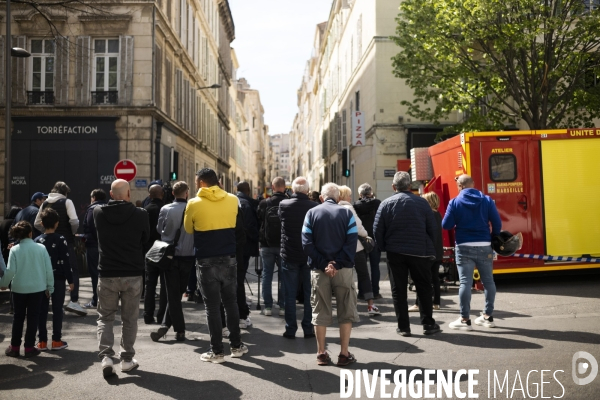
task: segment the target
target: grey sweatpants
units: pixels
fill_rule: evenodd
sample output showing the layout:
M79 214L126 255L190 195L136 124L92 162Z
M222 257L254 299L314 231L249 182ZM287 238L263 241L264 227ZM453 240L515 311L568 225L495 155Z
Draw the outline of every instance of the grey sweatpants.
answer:
M113 349L114 341L114 331L113 327L116 313L118 309L119 301L119 294L121 301L121 316L122 326L120 348L120 358L125 361L130 361L135 354L134 345L138 328L139 307L142 288L142 276L135 277L125 277L107 278L99 277L98 284L98 305L97 309L99 316L97 322L98 326L97 331L97 335L99 346L99 356L101 359L106 356L112 357L116 354Z

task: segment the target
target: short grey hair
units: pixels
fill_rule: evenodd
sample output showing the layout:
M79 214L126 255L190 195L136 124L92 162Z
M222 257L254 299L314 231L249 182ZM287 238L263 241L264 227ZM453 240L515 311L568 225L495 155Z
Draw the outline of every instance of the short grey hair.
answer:
M411 181L411 177L408 173L403 171L399 171L394 175L393 182L396 191L407 191L410 189Z
M306 178L304 177L300 176L296 178L295 178L293 182L292 183L292 189L294 193L299 193L308 194L309 190L310 190L308 182Z
M460 186L461 185L463 187L468 187L474 185L474 181L471 176L470 176L466 174L461 174L456 180Z
M330 198L336 201L337 202L339 201L340 191L338 185L334 183L330 182L323 185L321 191L321 196L322 194L324 200Z
M360 197L366 197L371 195L372 193L372 189L371 185L367 183L364 183L359 186L358 191Z

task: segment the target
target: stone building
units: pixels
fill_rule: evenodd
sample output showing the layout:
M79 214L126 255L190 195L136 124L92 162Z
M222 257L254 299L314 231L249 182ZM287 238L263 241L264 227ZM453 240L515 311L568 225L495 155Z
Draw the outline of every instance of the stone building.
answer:
M289 144L290 134L278 134L269 136L274 160L274 175L282 177L286 180L287 183L290 183L290 142Z
M356 188L362 183L369 182L380 199L392 195L391 176L396 172L398 161L410 158L410 149L414 147L425 147L431 145L436 135L444 127L412 119L406 115L406 108L400 104L402 100L412 101L413 93L403 80L394 77L391 59L399 50L390 38L395 32L399 2L395 0L333 0L328 21L317 25L313 43L313 56L308 60L298 93L298 112L293 123L290 142L291 153L292 177L306 174L313 189L318 190L323 183L331 181L353 187L353 196L357 197ZM358 110L362 115L360 127L364 135L362 143L352 143L352 130L357 128L352 117ZM348 151L349 178L344 176L342 155Z
M207 166L217 171L226 190L233 191L235 182L245 178L246 166L254 156L250 151L262 152L262 144L254 145L252 136L238 146L245 121L238 127L238 118L247 117L244 107L238 104L237 60L230 44L236 38L233 19L227 0L143 0L132 2L104 2L100 0L95 5L104 11L98 15L74 12L59 12L49 17L60 35L53 35L43 16L27 6L13 4L12 45L25 48L32 53L31 58L13 58L12 103L12 204L26 205L34 191L48 192L55 181L62 180L70 185L77 211L81 213L89 202L89 193L95 188L109 189L114 176L113 168L118 160L131 159L137 166L137 175L131 183L133 201L143 199L147 194L147 186L154 178L165 181L184 180L193 186L195 171ZM0 76L4 77L4 47L7 43L5 31L0 33ZM4 106L4 79L0 79L0 107ZM1 110L0 138L4 139L4 114ZM256 116L262 122L262 107L257 107ZM4 157L4 142L1 143L0 157Z

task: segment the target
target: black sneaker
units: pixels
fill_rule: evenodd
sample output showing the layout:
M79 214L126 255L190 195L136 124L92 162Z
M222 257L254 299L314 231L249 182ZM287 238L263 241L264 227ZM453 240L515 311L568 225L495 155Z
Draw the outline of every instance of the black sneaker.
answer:
M433 324L431 325L424 325L423 328L423 333L426 335L431 335L440 332L440 328L438 324Z
M362 294L358 294L357 297L358 300L364 300L364 295Z
M153 318L155 317L146 317L145 315L144 319L144 323L147 324L155 324L156 322L157 321Z
M397 328L396 331L400 336L407 337L411 337L411 332L409 331L403 331L399 329L401 328Z
M183 332L177 332L175 338L178 341L182 342L186 340L185 331Z
M167 332L168 332L169 328L161 326L156 332L151 332L150 335L152 341L157 342L162 338L165 337Z

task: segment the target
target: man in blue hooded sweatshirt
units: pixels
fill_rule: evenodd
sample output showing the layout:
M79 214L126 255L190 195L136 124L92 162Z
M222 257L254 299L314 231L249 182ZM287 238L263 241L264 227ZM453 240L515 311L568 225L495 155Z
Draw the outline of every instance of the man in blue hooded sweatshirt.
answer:
M476 319L474 324L491 328L495 326L492 316L496 292L496 288L493 277L493 251L491 245L491 238L500 233L502 226L499 214L492 199L473 187L474 182L470 175L463 174L456 179L459 195L451 200L442 223L442 227L447 230L455 228L456 245L455 250L455 257L460 279L459 297L461 317L448 325L452 329L468 331L472 330L470 315L471 290L473 279L474 268L477 267L485 290L485 311Z

